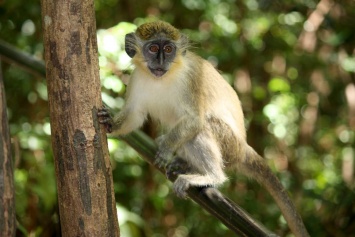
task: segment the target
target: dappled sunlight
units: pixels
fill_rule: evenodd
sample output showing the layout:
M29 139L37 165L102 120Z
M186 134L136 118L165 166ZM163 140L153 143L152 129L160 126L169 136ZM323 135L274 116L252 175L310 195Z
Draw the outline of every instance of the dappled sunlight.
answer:
M349 124L351 129L355 130L355 85L350 83L351 84L348 84L345 90L346 99L348 104L349 112Z
M126 89L133 67L124 47L125 35L135 30L137 25L158 19L170 22L191 39L191 50L210 62L236 91L242 103L247 131L248 143L266 158L267 162L285 187L303 218L311 236L333 236L342 237L353 236L355 226L353 209L355 197L355 97L354 2L350 0L341 1L325 0L316 1L200 0L192 1L186 0L138 1L95 0L100 75L103 103L116 113L124 106ZM59 223L55 171L53 160L47 86L44 74L33 68L12 62L6 56L1 56L8 115L15 169L16 201L16 214L20 236L57 236ZM111 160L115 194L122 237L156 237L235 236L231 231L192 202L176 198L168 181L124 142L108 135L108 144ZM42 61L44 52L39 1L10 0L0 3L0 38ZM223 193L251 213L253 217L281 236L289 236L288 228L278 209L267 193L256 183L241 175L233 173L227 184L220 188ZM149 120L142 129L154 138L160 133L160 126ZM95 126L91 122L86 126Z
M333 5L333 0L321 0L318 4L316 8L310 15L306 21L304 22L303 27L304 31L300 35L298 43L299 47L306 51L311 52L313 52L316 46L317 40L317 38L316 33L318 29L323 21L325 16L331 9Z

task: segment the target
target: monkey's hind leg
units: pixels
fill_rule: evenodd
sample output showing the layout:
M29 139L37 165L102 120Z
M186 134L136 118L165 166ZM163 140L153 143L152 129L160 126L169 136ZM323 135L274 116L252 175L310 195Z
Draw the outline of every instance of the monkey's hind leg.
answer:
M176 178L180 175L184 174L191 173L191 168L187 162L183 159L179 157L175 157L172 162L167 165L166 168L166 176L171 180L176 180Z
M179 156L187 162L189 169L185 174L179 174L173 186L175 193L180 197L186 197L186 192L188 188L192 186L203 187L216 186L220 185L227 179L224 173L223 168L223 161L221 153L217 143L207 132L203 132L198 134L194 139L188 142L178 151Z

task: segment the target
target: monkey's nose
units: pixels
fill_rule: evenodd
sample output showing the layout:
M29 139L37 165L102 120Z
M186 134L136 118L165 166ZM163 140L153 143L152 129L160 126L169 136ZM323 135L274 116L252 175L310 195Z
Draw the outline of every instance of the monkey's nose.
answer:
M158 61L160 66L161 64L161 67L164 63L164 56L162 51L161 51L158 56Z

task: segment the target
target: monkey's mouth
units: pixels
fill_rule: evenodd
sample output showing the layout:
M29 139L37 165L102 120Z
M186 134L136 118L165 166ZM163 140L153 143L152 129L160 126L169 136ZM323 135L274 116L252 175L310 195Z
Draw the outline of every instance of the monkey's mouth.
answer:
M149 69L153 75L154 74L156 77L160 77L164 75L164 74L168 71L161 68L160 68L152 69L154 68L149 68Z

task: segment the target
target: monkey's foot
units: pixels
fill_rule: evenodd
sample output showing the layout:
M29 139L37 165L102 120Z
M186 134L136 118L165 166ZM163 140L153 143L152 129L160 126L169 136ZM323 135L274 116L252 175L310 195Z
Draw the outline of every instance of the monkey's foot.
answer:
M218 186L218 184L222 184L225 179L224 175L220 177L220 180L215 180L215 177L207 175L193 174L180 174L174 183L173 186L174 191L178 197L182 198L186 198L187 194L187 190L191 187L197 187L201 188L214 187Z
M186 161L178 157L172 161L172 162L167 165L166 170L166 176L170 179L176 179L177 177L178 176L182 174L186 174L190 172L191 170L191 168Z
M113 120L110 113L109 112L107 108L103 107L104 108L99 109L97 114L99 121L99 123L103 124L105 128L107 133L111 133L112 132Z
M179 198L183 198L186 199L187 197L187 191L190 186L190 182L181 175L176 180L173 185L173 189L175 193Z

